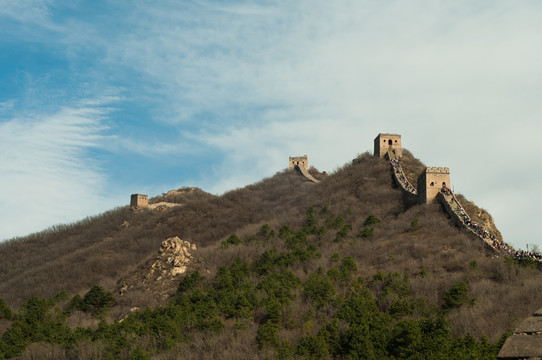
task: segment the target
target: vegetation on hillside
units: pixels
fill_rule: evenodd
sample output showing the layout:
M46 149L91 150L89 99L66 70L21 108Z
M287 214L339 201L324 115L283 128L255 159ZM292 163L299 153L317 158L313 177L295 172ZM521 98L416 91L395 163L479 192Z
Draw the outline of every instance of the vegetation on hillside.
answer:
M171 195L180 206L159 211L134 211L125 207L70 225L57 227L0 245L0 291L0 352L5 357L35 358L36 354L50 359L98 358L155 359L238 358L250 353L253 358L391 358L494 358L505 334L517 321L541 306L542 298L542 273L534 267L496 257L475 238L455 227L436 203L406 208L399 189L394 188L388 162L363 154L314 185L294 172L284 171L250 186L217 197L198 190ZM154 255L163 240L176 235L199 246L195 256L202 259L197 268L182 278L165 302L143 296L136 312L111 293L117 280ZM411 175L424 166L406 151L403 159Z
M422 358L457 359L494 359L500 347L484 338L477 340L471 336L453 337L446 314L471 303L465 281L455 284L445 293L443 306L439 307L413 295L408 274L377 272L367 280L359 275L356 261L351 257L335 253L325 260L322 250L328 245L321 238L328 233L335 233L334 242L345 246L345 236L337 235L352 227L343 215L331 213L326 205L320 209L308 208L303 228L294 229L285 224L277 230L265 223L247 242L234 235L227 238L228 246L255 246L261 249L260 255L250 262L237 257L228 265L219 267L213 277L202 276L198 270L181 278L176 294L167 305L135 312L118 322L110 324L101 322L97 328L69 328L66 319L73 310L87 312L101 319L115 302L111 294L94 285L84 297L76 295L63 307L56 304L67 297L63 292L51 299L32 298L25 302L0 340L0 357L9 358L21 354L31 342L50 345L57 359L80 358L91 352L100 358L123 359L143 359L162 354L169 358L205 358L216 355L217 349L198 349L197 355L186 351L186 345L194 336L203 334L210 338L226 332L253 346L255 358L264 358L270 354L279 359L321 359L337 357L368 359L399 359ZM381 220L371 214L363 222L364 226L377 226ZM236 349L226 356L222 354L219 358L240 358L246 355ZM367 238L354 238L349 242L364 242Z

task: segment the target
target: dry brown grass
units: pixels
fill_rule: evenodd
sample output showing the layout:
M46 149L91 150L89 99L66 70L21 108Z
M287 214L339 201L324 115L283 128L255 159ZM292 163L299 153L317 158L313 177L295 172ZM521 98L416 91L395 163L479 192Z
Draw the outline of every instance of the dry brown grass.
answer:
M78 327L86 328L97 329L100 321L92 316L91 314L84 312L76 310L68 317L67 322L68 325L72 330Z
M353 230L340 242L334 242L336 231L331 229L319 238L321 257L293 267L292 271L302 280L319 267L328 268L334 264L330 260L333 253L355 258L358 268L357 276L370 280L377 271L409 274L412 294L438 306L443 305L442 296L454 283L467 281L474 304L452 311L449 316L456 334L487 335L493 342L508 328L540 307L542 303L542 272L508 264L483 247L479 239L457 228L437 204L404 207L401 190L394 188L389 165L385 160L363 154L329 176L320 176L321 184L313 184L295 172L285 171L242 189L233 190L219 197L200 192L186 194L175 199L184 205L161 212L136 212L122 208L76 224L47 231L0 245L0 257L7 261L0 263L0 292L10 306L15 307L33 295L49 297L63 288L73 294L84 292L94 284L101 284L111 290L116 279L133 270L158 250L161 241L172 236L178 236L199 246L197 256L203 259L201 273L211 279L220 266L228 265L237 257L250 262L266 249L273 247L285 252L284 243L276 238L265 242L261 239L245 245L221 247L220 242L234 232L241 237L258 236L259 227L267 222L278 236L279 227L285 224L298 229L304 224L307 207L313 206L318 212L327 205L327 214L318 217L321 224L327 217L341 215ZM246 330L235 330L234 324L228 324L227 331L216 337L194 334L194 341L177 348L159 359L185 358L189 359L264 358L267 352L256 352L253 324ZM372 214L380 219L370 240L357 237L366 218ZM403 159L407 173L415 179L424 165L406 151ZM300 322L308 307L298 296L293 305L292 321ZM100 358L100 343L81 346L81 358ZM281 334L286 340L301 337L299 330L286 329ZM410 231L412 219L419 219L419 230ZM73 325L86 323L87 318L71 319ZM121 303L122 309L118 313L128 310L131 304ZM472 259L479 265L475 270L471 266ZM145 302L144 291L137 295ZM149 296L147 306L153 305ZM128 227L121 226L126 220Z
M5 331L11 324L11 321L6 320L4 319L0 319L0 336L2 336L2 335Z
M271 349L258 350L254 335L257 330L257 325L253 323L249 323L247 329L237 329L234 323L228 323L227 328L218 335L214 335L202 333L195 333L191 334L192 339L189 343L178 345L176 348L164 355L155 357L156 360L174 360L178 359L189 360L199 360L214 359L218 360L241 359L271 359L275 358L275 351Z
M29 345L26 349L21 355L16 358L19 360L63 360L68 358L64 349L59 345L40 343L36 343Z
M426 167L420 160L414 157L410 151L403 149L403 156L401 159L401 165L405 174L407 178L412 184L416 184L418 178Z

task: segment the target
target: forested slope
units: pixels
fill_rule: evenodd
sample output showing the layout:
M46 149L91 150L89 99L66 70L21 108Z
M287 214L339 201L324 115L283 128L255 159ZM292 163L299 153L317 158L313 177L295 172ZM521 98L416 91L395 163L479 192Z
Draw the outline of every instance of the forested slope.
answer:
M363 154L328 176L312 172L321 182L315 185L294 171L284 171L254 184L216 197L198 190L170 199L183 205L160 211L118 209L83 222L8 242L0 247L0 287L0 295L14 311L32 296L52 299L42 303L37 297L23 305L18 317L4 315L0 325L5 329L0 348L7 357L21 353L29 359L34 350L53 358L83 358L90 352L113 358L254 358L356 358L495 358L501 337L517 321L540 307L542 300L542 275L538 269L495 256L476 239L454 226L438 204L418 205L406 209L399 189L394 188L388 161ZM152 310L137 310L119 323L120 313L107 293L115 288L116 281L155 254L163 240L175 235L198 246L194 255L203 260L180 281L171 298ZM45 327L50 334L17 343L16 331L23 332L27 316L52 320ZM407 152L405 162L409 177L424 166ZM54 297L61 289L69 292ZM74 331L76 325L88 328Z

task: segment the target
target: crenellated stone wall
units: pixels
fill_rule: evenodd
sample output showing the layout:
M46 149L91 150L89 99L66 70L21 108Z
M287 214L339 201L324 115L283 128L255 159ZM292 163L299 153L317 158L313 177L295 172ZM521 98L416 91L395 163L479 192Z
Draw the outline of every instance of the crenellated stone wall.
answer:
M305 167L301 166L297 166L302 174L308 179L313 182L315 183L319 183L320 181L312 176Z
M374 156L382 158L390 151L394 151L397 157L400 158L402 157L401 135L396 134L392 134L380 133L374 140Z
M133 207L144 207L148 206L148 195L140 194L133 194L131 195L131 199L130 206Z
M422 173L419 177L417 183L418 195L418 199L419 203L428 203L432 202L443 187L450 188L450 173L449 168L445 167L427 167Z
M289 158L289 167L291 170L295 169L296 166L303 167L306 169L308 169L308 159L307 155L302 155L304 156L290 157Z
M470 219L458 200L451 192L447 193L439 192L437 195L437 199L441 202L446 212L454 221L458 226L462 228L466 231L473 234L477 237L482 240L487 247L497 252L499 251L494 248L493 244L492 235L484 231L478 231L474 228L468 225L468 223L464 220L469 219L470 224Z
M417 189L411 184L403 170L401 165L393 150L388 152L388 157L392 166L393 172L393 177L397 185L403 190L408 193L412 195L417 196Z

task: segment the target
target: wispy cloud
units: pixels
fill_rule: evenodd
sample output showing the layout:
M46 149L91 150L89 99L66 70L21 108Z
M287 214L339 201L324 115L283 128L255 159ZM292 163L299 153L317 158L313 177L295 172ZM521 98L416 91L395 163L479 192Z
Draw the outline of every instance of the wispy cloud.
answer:
M0 153L2 157L0 164L0 185L5 195L0 203L1 222L0 239L21 235L21 229L27 232L37 231L57 223L74 221L112 206L115 199L107 199L105 185L107 180L96 161L87 155L87 151L102 144L106 139L105 127L103 119L107 114L104 109L97 107L66 107L53 114L23 114L6 122L0 123Z
M49 7L53 0L22 0L16 1L4 0L0 0L0 16L6 16L26 24L34 23L43 25L49 22L47 20L49 13Z
M397 131L404 135L406 144L430 165L449 165L456 174L458 187L469 196L477 186L475 179L491 172L491 183L482 185L495 197L510 184L500 180L504 168L511 166L524 154L507 135L526 127L542 114L539 101L542 51L538 41L542 26L535 16L542 8L540 4L525 1L511 6L506 2L479 3L463 2L429 4L423 1L363 2L284 2L276 1L255 9L253 4L243 11L237 4L230 9L208 2L170 8L138 6L131 18L139 20L144 12L146 20L121 37L108 51L108 60L135 66L146 76L161 84L165 101L172 103L167 121L182 126L203 117L193 136L222 155L225 161L214 169L223 179L208 185L217 191L249 182L283 164L288 156L308 152L316 166L328 169L347 161L344 156L371 149L371 139L380 131ZM498 215L508 239L536 235L505 221L507 216ZM246 167L256 153L264 157L266 166ZM524 211L530 212L530 200L523 198ZM540 176L540 171L527 166L524 170ZM535 153L542 148L531 142Z
M15 102L14 100L7 100L9 101L0 102L0 112L3 111L11 110L14 106Z

